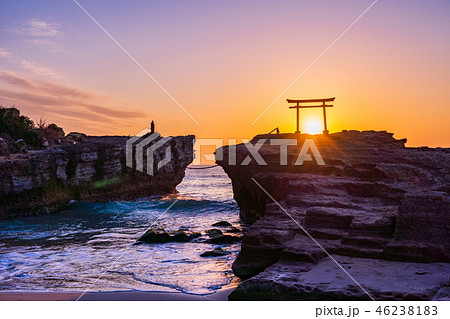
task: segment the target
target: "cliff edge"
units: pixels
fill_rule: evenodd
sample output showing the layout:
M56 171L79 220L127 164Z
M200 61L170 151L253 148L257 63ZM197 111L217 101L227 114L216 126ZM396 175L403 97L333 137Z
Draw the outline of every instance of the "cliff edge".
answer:
M170 147L171 151L170 161L151 176L126 166L126 143L129 137L121 136L88 137L86 141L70 145L60 145L46 149L29 151L24 154L13 154L6 156L0 156L0 219L22 216L49 213L62 208L72 200L106 201L115 200L124 200L176 192L176 187L183 179L186 167L193 161L193 151L194 135L173 137L164 145ZM165 147L156 149L154 155L156 159L165 157Z
M229 296L233 300L349 300L364 299L391 300L418 300L445 299L449 297L450 249L450 149L410 148L404 146L406 140L395 139L392 133L371 131L345 131L327 135L290 134L258 135L251 142L253 149L243 145L221 147L215 161L222 166L232 181L234 196L239 206L241 219L251 225L244 234L241 251L233 265L233 272L245 281ZM312 141L319 153L310 148L302 155L301 148ZM286 145L286 158L283 164L283 139ZM255 158L256 150L262 159Z

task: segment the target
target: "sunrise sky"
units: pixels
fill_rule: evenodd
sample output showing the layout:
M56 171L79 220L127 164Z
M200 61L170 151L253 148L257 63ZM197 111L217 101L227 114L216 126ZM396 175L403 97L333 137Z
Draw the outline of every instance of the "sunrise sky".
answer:
M335 106L328 110L328 125L331 132L347 129L391 130L397 138L408 138L407 146L450 146L450 1L380 0L281 98L256 123L251 125L275 99L296 79L372 4L374 0L258 1L150 1L139 0L119 1L82 0L78 1L189 113L199 124L195 123L126 53L71 0L41 0L37 1L0 1L0 104L6 106L15 105L34 120L44 119L62 126L66 132L79 131L89 134L133 135L148 126L152 119L156 121L157 130L166 135L194 134L203 138L250 138L259 133L268 132L278 126L282 132L293 132L295 128L295 111L289 109L285 99L336 97ZM301 113L303 126L312 119L321 120L321 110L308 109Z

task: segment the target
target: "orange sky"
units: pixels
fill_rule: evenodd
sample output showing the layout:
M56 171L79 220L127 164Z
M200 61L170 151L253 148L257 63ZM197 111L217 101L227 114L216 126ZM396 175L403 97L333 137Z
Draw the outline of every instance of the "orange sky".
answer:
M48 0L35 4L0 3L1 20L0 71L0 103L5 106L15 104L35 121L42 117L63 127L66 132L81 131L90 134L135 134L155 120L158 131L166 135L194 134L202 138L250 138L259 133L268 132L278 126L282 132L295 131L295 110L289 110L286 99L336 97L335 106L328 110L328 125L331 132L347 129L392 131L397 138L408 138L408 146L450 146L450 89L450 18L450 4L445 1L379 1L255 124L251 125L271 103L322 54L373 1L301 1L197 2L189 4L173 1L157 4L141 1L121 2L79 1L128 52L199 122L199 126L186 114L74 3ZM301 110L302 127L307 119L314 118L321 121L321 109Z

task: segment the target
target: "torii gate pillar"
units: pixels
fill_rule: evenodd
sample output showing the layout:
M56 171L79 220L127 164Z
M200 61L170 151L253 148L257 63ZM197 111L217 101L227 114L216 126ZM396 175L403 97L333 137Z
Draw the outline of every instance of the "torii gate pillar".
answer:
M323 111L324 127L323 134L326 135L330 134L329 133L328 129L327 128L326 111L326 105L324 101L323 103Z

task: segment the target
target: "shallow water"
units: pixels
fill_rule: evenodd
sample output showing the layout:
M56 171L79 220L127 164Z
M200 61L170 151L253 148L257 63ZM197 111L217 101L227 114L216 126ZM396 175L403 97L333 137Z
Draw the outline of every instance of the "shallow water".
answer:
M157 197L124 202L94 203L76 203L68 209L51 215L19 218L0 222L0 290L97 291L107 291L132 289L162 291L175 289L183 292L199 294L210 293L222 287L232 285L236 280L231 271L231 265L240 249L240 244L226 245L222 247L231 254L220 257L199 257L202 252L216 248L218 246L199 241L186 243L149 244L133 245L136 239L154 222L153 228L164 228L169 231L174 231L184 227L191 231L205 232L215 222L224 220L240 227L237 206L233 198L230 180L219 166L211 169L201 170L187 170L183 182L177 187L179 194L163 198ZM162 215L175 200L179 200L166 213Z

